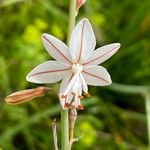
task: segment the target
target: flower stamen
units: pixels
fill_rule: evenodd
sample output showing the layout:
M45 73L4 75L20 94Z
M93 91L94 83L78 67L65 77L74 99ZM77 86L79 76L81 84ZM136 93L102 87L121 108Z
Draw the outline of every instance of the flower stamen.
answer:
M81 95L78 96L79 99L83 99L85 97Z
M67 95L61 95L61 99L62 97L63 99L67 97Z
M74 92L70 93L74 96L76 96L76 93Z
M71 80L67 86L67 87L63 95L67 95L68 93L71 89L76 81L76 80L78 76L77 74L74 74Z
M84 92L83 94L88 97L90 97L92 96L88 93L86 93Z
M81 110L85 109L84 108L82 104L80 104L79 106L78 104L78 109Z
M65 106L66 108L70 108L71 106L69 103L65 103Z

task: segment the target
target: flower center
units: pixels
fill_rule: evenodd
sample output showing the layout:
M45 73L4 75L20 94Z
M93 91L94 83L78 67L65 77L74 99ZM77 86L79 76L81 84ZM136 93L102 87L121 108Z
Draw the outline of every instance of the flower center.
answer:
M77 74L82 72L83 68L83 66L81 64L77 63L72 65L72 69L73 73L77 73Z

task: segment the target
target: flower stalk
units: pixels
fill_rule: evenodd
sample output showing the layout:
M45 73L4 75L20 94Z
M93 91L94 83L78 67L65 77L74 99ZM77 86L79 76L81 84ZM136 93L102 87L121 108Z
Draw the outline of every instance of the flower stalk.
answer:
M69 142L69 127L68 112L68 108L67 110L63 110L61 107L61 150L71 150L71 148ZM75 24L76 12L76 0L70 0L69 16L68 24L67 39L67 45L69 45L70 37Z
M53 137L54 143L54 150L58 150L57 137L57 125L56 118L54 118L52 124Z
M63 110L61 107L61 149L64 150L69 150L69 128L68 113L68 108L67 110Z
M148 135L148 139L149 147L150 149L150 93L146 93L145 95L145 99L146 113L147 121Z
M69 16L68 23L67 39L67 45L69 45L69 43L72 31L75 25L76 11L76 0L70 0Z

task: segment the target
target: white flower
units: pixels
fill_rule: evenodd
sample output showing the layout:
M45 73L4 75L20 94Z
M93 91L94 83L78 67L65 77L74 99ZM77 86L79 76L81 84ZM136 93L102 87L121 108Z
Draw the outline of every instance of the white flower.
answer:
M59 93L60 101L63 109L67 108L71 105L74 105L76 108L83 109L83 107L80 102L80 99L83 98L82 92L86 95L88 95L88 85L99 86L104 86L112 84L111 78L109 74L106 69L97 65L102 63L111 57L120 47L120 43L115 43L103 46L95 50L96 42L94 33L90 23L87 19L82 19L76 26L73 31L71 37L70 42L68 47L62 42L58 39L48 34L43 34L42 39L44 46L49 53L55 60L45 62L41 64L36 67L27 75L26 79L31 82L36 83L53 83L62 80Z

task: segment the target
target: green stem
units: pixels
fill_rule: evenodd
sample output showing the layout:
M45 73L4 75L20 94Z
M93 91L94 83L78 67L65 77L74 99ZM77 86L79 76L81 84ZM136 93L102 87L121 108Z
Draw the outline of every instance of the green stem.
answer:
M149 149L150 147L150 93L146 93L148 94L145 94L145 98L146 110L147 121L148 135Z
M69 142L69 127L68 114L68 110L61 110L61 150L70 150L71 148ZM70 37L75 24L76 10L76 0L70 0L69 16L68 25L67 40L67 45L69 45Z
M145 93L149 91L150 91L150 86L138 85L129 85L116 83L112 82L114 83L110 86L108 87L104 87L109 90L118 92L126 94L133 94L137 95L140 94L140 95Z
M114 91L119 92L127 94L137 94L137 95L139 94L144 96L145 102L146 115L147 119L148 136L149 150L150 148L150 86L144 86L140 85L142 86L130 85L126 85L117 83L113 83L110 87L106 88L111 90Z
M76 12L76 0L70 0L69 16L68 25L67 38L67 45L69 45L70 37L75 24Z
M61 108L61 150L70 150L68 149L69 143L69 129L68 114L68 110L62 110Z

